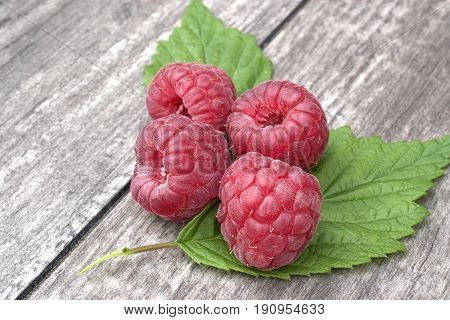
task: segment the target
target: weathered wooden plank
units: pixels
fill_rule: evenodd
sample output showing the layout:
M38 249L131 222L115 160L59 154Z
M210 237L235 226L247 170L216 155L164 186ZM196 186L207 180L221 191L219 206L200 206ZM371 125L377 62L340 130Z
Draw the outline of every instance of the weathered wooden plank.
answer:
M276 66L276 78L285 78L306 84L317 94L327 109L332 126L336 127L345 123L351 125L358 135L379 134L388 140L422 138L430 138L448 132L450 94L449 73L450 62L449 51L450 6L442 6L443 1L372 1L370 6L359 1L331 2L323 0L309 2L285 27L265 50ZM349 270L338 270L329 275L296 278L291 281L256 279L236 273L228 273L193 264L178 248L115 260L100 266L83 277L76 274L80 268L101 254L124 245L133 246L174 240L180 227L147 214L131 201L128 194L33 294L30 298L135 298L247 298L272 299L345 298L449 298L449 262L450 246L448 241L450 218L448 214L450 180L448 175L439 181L437 188L422 201L433 215L417 228L417 235L404 241L409 252Z
M15 1L2 5L1 11L6 20L0 27L12 32L0 32L0 47L2 51L0 66L3 81L0 90L2 105L0 135L0 211L0 298L13 298L27 286L107 203L112 197L126 185L132 171L132 149L139 127L148 119L144 105L145 91L141 78L143 65L149 62L157 37L170 30L179 18L187 2L182 0L117 2L106 1L76 2L62 0L54 3L22 2L15 9ZM253 32L259 41L266 37L291 11L298 3L293 1L261 2L234 1L226 2L212 0L205 3L230 25ZM22 9L27 18L21 16Z
M52 17L60 10L69 4L69 1L63 0L47 1L34 1L14 0L12 1L2 1L0 4L0 32L2 36L0 38L0 47L2 51L1 59L5 59L10 58L9 53L7 56L7 50L21 50L15 44L20 38L29 32L34 28L33 24L24 19L19 19L20 15L8 8L11 7L23 14L33 21L38 24L43 24L47 20ZM3 61L4 60L0 60L1 65Z

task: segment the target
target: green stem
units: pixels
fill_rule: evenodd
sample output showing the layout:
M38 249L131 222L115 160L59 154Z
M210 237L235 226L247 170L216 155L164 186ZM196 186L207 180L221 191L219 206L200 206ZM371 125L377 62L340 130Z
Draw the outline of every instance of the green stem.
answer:
M161 243L153 245L148 245L129 249L125 247L121 249L108 253L93 262L81 270L79 274L83 274L97 265L107 260L118 257L132 255L145 252L152 251L160 249L175 247L178 245L174 242L168 242L164 243Z

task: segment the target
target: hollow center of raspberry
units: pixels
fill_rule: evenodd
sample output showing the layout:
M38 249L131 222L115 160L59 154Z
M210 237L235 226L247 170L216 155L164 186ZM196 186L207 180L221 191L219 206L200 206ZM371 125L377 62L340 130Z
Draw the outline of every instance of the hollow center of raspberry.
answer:
M283 115L280 113L274 113L269 115L260 121L259 122L260 125L264 127L267 126L273 126L281 124L283 121Z
M160 173L162 177L166 177L167 173L164 166L162 166L161 169Z
M184 104L181 103L178 108L176 113L179 114L186 116L190 118L190 115L187 109L184 105Z

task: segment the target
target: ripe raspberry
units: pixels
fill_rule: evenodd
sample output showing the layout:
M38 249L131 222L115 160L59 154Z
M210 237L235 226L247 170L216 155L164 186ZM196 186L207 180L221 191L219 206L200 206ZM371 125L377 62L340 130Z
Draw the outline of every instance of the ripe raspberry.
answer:
M322 154L328 141L328 129L325 115L317 99L303 87L288 81L267 81L246 92L233 103L232 112L228 118L227 127L235 154L239 156L250 151L255 151L267 156L307 169L316 165Z
M316 229L319 219L321 203L321 194L319 184L316 178L297 167L291 166L284 162L263 156L255 152L250 152L240 158L228 168L222 179L219 195L222 202L217 213L217 218L221 225L221 231L230 248L242 263L261 269L275 269L293 262L309 243Z
M134 199L146 210L169 220L186 220L198 213L212 199L217 198L220 180L230 161L230 157L224 135L209 125L196 122L182 115L174 114L154 121L146 126L141 132L136 142L135 149L137 163L131 185L131 192Z
M223 130L233 102L236 96L234 85L231 80L224 71L213 66L193 63L174 63L161 68L154 78L148 89L146 102L148 113L154 120L175 113L182 114L198 122L203 122L211 125L220 130Z

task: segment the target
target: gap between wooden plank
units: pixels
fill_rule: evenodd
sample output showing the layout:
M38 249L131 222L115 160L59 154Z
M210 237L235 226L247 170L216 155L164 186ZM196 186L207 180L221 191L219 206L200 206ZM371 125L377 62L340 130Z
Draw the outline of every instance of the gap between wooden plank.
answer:
M20 292L16 299L19 300L27 299L39 286L64 260L84 239L90 232L96 226L107 216L129 191L130 184L131 180L129 180L109 201L89 222L63 249L43 270L24 290ZM261 41L260 46L264 48L279 34L283 27L293 19L298 13L310 0L301 0L280 23ZM104 69L98 66L93 62L71 47L62 42L55 36L21 14L8 6L5 6L21 16L31 23L38 27L54 39L62 44L68 49L73 51L93 65L97 66L101 70L110 76L115 77ZM131 90L127 85L120 82Z
M129 191L131 180L121 189L120 189L100 211L84 227L42 271L16 298L16 300L24 300L50 275L52 271L60 265L64 260L77 246L89 233L94 228L99 224L102 220L116 205Z

